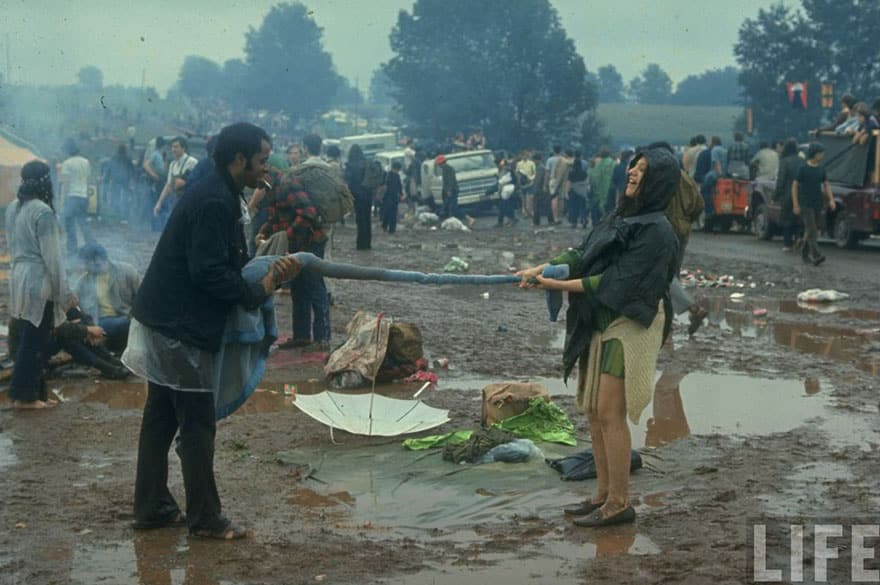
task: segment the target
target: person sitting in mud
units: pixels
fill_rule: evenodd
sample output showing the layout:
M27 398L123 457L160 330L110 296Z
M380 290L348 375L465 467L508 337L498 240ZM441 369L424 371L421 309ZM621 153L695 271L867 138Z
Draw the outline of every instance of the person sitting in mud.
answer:
M77 281L74 287L84 313L89 316L92 322L104 331L108 348L121 353L127 344L131 308L140 285L140 275L132 265L122 262L110 261L106 249L97 242L88 244L79 250L79 257L86 271Z
M74 362L99 370L104 378L120 380L127 378L130 374L121 361L103 346L106 339L104 330L95 324L75 306L67 311L67 320L52 331L42 354L44 361L44 368L48 369L50 365L49 360L60 351L65 351L73 358ZM11 354L17 352L20 342L21 320L11 319L9 325L9 335L8 342Z
M518 272L520 287L569 292L566 341L563 357L565 377L578 362L577 403L587 414L597 471L597 489L592 498L564 510L567 514L576 516L575 525L593 527L634 522L636 513L628 503L631 438L626 416L636 424L643 410L651 400L654 374L660 347L670 331L672 316L668 286L674 275L679 245L674 231L664 212L680 180L679 166L673 155L661 148L643 150L630 164L624 197L617 209L595 228L578 248L569 250L548 263L569 265L571 280L548 279L542 276L546 264Z

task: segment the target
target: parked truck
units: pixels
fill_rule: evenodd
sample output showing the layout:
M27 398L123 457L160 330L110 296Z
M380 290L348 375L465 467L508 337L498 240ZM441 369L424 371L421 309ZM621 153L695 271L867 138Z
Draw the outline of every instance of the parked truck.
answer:
M835 211L823 210L819 222L819 228L824 236L833 238L840 248L853 248L873 234L880 234L880 132L875 131L866 145L853 144L850 136L822 135L815 138L826 147L826 155L823 162L836 204ZM752 223L752 231L758 238L768 240L782 232L781 201L776 199L776 179L755 179L750 186L748 216Z
M456 177L459 188L459 197L458 202L460 206L466 206L482 204L490 205L498 201L497 186L498 174L492 150L475 150L458 152L445 155L447 163L456 171ZM421 182L421 197L423 201L431 201L438 206L442 204L442 171L435 163L434 159L427 159L422 163Z

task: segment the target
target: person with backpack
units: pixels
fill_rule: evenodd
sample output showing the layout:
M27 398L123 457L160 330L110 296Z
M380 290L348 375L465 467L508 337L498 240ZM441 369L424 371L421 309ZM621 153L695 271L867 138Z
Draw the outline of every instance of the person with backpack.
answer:
M354 207L357 229L356 250L371 250L371 212L373 195L371 191L365 184L365 177L367 166L367 161L359 145L354 144L349 151L345 171L345 179L354 199Z
M336 178L330 165L320 157L322 139L315 134L309 134L302 139L307 156L306 160L293 168L282 177L268 208L268 220L257 243L262 243L272 234L285 231L288 253L309 252L321 258L325 258L330 227L352 208L351 196L346 186ZM328 292L323 276L313 271L302 271L290 284L292 307L292 339L279 345L281 349L302 348L306 351L329 351L331 329Z

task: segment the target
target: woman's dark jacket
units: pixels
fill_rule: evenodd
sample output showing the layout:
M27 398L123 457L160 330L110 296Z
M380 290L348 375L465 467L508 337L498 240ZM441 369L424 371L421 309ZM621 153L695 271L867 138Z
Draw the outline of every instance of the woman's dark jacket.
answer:
M594 329L592 321L595 308L600 303L648 329L656 316L659 302L663 298L665 314L664 340L670 331L673 314L669 300L669 285L674 275L679 243L671 226L664 213L680 179L679 167L674 157L664 149L648 149L634 159L631 165L643 157L647 158L648 168L641 193L635 200L624 200L614 214L608 216L590 233L579 247L581 258L574 268L571 279L602 274L598 290L595 294L573 293L569 295L566 330L566 340L563 357L564 373L566 379L579 358L588 349Z
M241 270L248 261L246 244L241 217L241 194L225 169L212 172L188 190L172 213L158 243L134 302L132 314L141 323L165 336L210 352L218 352L228 312L237 304L251 310L259 307L267 297L260 283L248 283L242 278Z

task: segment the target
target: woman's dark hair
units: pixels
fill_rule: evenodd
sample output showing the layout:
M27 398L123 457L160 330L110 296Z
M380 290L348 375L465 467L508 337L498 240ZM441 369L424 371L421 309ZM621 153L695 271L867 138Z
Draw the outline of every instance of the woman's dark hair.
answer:
M780 155L780 158L791 156L797 156L798 152L798 144L796 138L788 138L783 145L783 149Z
M236 154L241 153L250 165L250 159L256 154L261 153L263 139L271 145L271 139L263 129L247 122L241 122L224 127L218 135L213 157L216 166L220 169L224 169L235 160Z
M583 163L582 152L579 150L574 150L574 159L572 167L572 172L580 173L584 171L583 167Z
M21 205L29 201L36 199L40 200L47 204L54 212L53 199L53 189L50 174L50 167L44 162L38 160L34 160L27 163L22 167L21 174L22 183L19 187L17 195Z
M813 142L808 145L807 155L806 155L808 159L813 159L817 154L825 152L825 146L818 142Z
M856 98L851 94L848 93L843 95L841 99L841 103L847 106L847 108L852 108L856 102Z
M366 160L362 150L359 145L355 144L350 148L348 153L347 164L358 163L364 163Z

